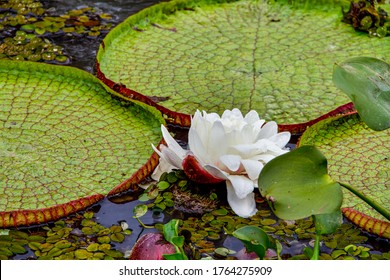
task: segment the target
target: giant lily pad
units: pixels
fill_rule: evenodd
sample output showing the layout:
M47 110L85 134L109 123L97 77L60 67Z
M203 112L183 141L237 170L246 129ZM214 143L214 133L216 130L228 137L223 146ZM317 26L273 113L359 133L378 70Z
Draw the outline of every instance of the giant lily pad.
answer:
M153 160L148 161L152 152L152 148L144 143L153 143L157 145L161 138L160 127L163 120L160 113L155 109L140 103L119 101L112 96L113 92L92 75L72 67L56 66L27 62L15 62L0 60L0 67L0 194L0 227L26 225L53 220L85 207L101 199L114 189L122 190L141 180L144 174L151 171L156 164Z
M125 94L135 96L134 91L150 97L153 101L170 110L164 111L169 117L175 116L175 112L191 114L197 109L216 112L220 114L227 108L236 107L245 112L255 108L264 119L271 119L283 124L304 123L316 118L349 101L332 83L332 68L335 62L344 61L347 57L365 55L390 60L390 53L384 46L389 45L390 38L370 38L364 33L358 33L350 26L341 22L341 1L293 1L294 5L287 1L175 0L148 8L130 17L111 31L106 37L99 50L97 58L102 79L110 81L120 91L122 85L126 86Z
M306 130L301 139L299 145L315 145L322 151L328 160L329 168L329 173L334 180L349 184L384 207L388 208L390 204L390 130L378 131L374 131L368 128L357 114L347 116L330 118L322 121L314 125ZM344 198L342 207L346 209L351 208L368 216L384 222L383 227L390 231L389 223L385 218L348 190L343 190L344 194Z

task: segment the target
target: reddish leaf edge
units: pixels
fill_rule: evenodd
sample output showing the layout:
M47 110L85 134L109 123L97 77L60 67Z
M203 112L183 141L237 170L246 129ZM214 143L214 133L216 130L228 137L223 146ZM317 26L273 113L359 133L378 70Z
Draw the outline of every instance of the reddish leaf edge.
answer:
M177 112L171 110L165 107L160 105L151 99L147 96L126 87L126 85L120 84L113 81L107 78L103 72L101 71L99 62L96 61L95 65L97 77L105 84L120 95L126 98L136 100L142 102L146 104L154 107L160 111L167 122L174 125L178 125L184 127L190 127L191 123L191 115ZM280 131L289 131L294 135L298 135L303 133L306 129L308 127L324 119L334 116L341 115L352 114L357 112L352 102L342 105L331 111L319 117L309 121L295 124L279 124L278 126Z
M82 211L104 199L106 196L102 194L97 194L82 198L62 204L56 205L50 207L31 210L20 210L0 212L0 228L11 228L26 227L45 223L58 220L65 217L80 211ZM140 183L146 179L153 171L157 166L159 161L159 157L157 153L153 152L153 153L146 163L140 168L130 177L112 189L107 195L107 197L116 195L131 189L132 190L137 190ZM162 139L159 144L165 143Z
M342 212L345 217L353 223L362 229L372 234L374 234L384 238L390 239L390 224L389 222L377 219L360 212L352 208L342 208Z
M132 176L121 183L115 187L109 192L107 196L110 196L117 195L125 191L132 190L136 190L139 188L139 184L143 182L154 170L157 166L159 162L159 158L158 153L154 152L144 165L139 168ZM164 140L162 139L158 145L157 147L159 147L161 143L162 144L166 144Z
M156 108L161 112L165 120L169 123L182 126L183 127L189 127L191 123L191 116L187 114L179 113L175 112L164 107L155 102L148 97L140 93L128 88L124 85L113 81L107 78L104 73L100 69L100 64L96 61L95 65L97 78L101 80L108 87L122 96L126 98L139 101Z
M45 208L33 210L24 210L12 211L0 212L0 228L21 227L36 225L60 219L69 215L85 209L103 199L105 196L101 194L97 194L82 198L69 202Z

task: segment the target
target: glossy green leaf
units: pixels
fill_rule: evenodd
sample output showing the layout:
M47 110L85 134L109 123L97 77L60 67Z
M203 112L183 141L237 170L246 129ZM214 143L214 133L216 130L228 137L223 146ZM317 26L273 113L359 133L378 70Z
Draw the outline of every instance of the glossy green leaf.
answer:
M174 0L150 7L130 17L124 22L113 29L105 38L97 57L101 70L106 77L118 84L122 83L128 88L158 100L158 104L176 112L192 114L198 109L222 114L225 109L237 107L244 112L254 109L264 118L286 124L305 122L316 118L350 101L333 85L331 77L333 64L346 58L364 54L390 60L390 53L385 46L390 44L390 36L379 40L370 38L365 34L358 33L349 25L341 22L341 1L330 0L321 2L302 0L295 1L211 0Z
M56 219L78 209L82 209L102 198L117 186L130 187L122 183L130 179L149 159L153 151L146 143L158 144L161 139L160 126L163 120L160 114L156 109L140 103L114 99L115 93L110 90L91 74L72 67L57 66L28 62L19 62L0 60L0 203L0 212L4 216L0 221L0 226L8 226L23 225ZM91 196L96 198L80 200Z
M360 118L358 114L353 115L334 117L322 121L307 129L301 138L299 145L314 145L322 151L328 160L329 164L329 174L336 180L350 185L357 189L366 196L374 200L384 207L389 208L390 202L390 130L378 131L371 130ZM345 208L352 208L376 219L384 220L384 217L374 210L366 203L348 190L343 188L344 197L342 207Z
M139 204L137 205L133 208L134 219L135 218L139 218L145 215L148 210L148 206L144 204Z
M341 212L339 208L338 210L332 213L320 214L314 215L314 222L316 231L317 232L315 233L320 235L334 233L343 222L342 212Z
M238 229L233 232L233 236L237 238L243 242L248 252L255 252L260 259L263 259L266 253L266 251L271 245L269 238L266 232L264 232L261 228L254 226L245 226Z
M363 121L372 129L377 130L383 130L390 127L390 65L384 61L370 57L355 57L335 65L333 75L333 80L336 86L348 95L354 104Z
M278 217L287 220L292 220L304 218L313 215L331 213L340 208L342 201L342 192L339 184L329 177L327 167L327 160L319 150L313 146L303 146L299 148L275 158L265 165L260 174L259 179L259 188L261 195L267 199L271 208Z
M167 255L163 255L164 258L168 260L185 260L189 258L185 255L183 248L184 244L184 238L183 236L179 236L178 230L179 222L181 222L177 219L173 219L168 222L169 223L164 224L163 229L163 233L165 240L175 246L176 252L177 253Z

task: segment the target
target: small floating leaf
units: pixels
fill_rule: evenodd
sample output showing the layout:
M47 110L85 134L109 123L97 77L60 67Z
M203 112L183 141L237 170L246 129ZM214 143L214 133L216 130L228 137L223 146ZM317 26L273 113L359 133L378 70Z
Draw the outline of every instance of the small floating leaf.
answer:
M106 244L110 243L111 240L109 236L102 236L97 238L98 242L102 244Z
M85 259L89 259L93 257L93 254L84 249L79 249L74 252L76 258L81 260Z
M124 241L125 237L122 233L113 233L115 234L111 234L110 239L111 237L111 241L120 243Z
M170 183L166 181L159 181L157 185L159 190L162 191L170 187Z
M148 210L148 209L147 205L143 204L139 204L137 205L133 208L134 219L135 218L139 218L146 214L146 213Z
M92 243L85 249L89 252L95 252L99 250L99 244L95 243Z
M245 226L240 228L233 232L233 236L237 238L242 241L249 252L255 252L260 259L263 259L265 255L267 249L270 248L270 241L268 236L266 232L259 228L254 226Z

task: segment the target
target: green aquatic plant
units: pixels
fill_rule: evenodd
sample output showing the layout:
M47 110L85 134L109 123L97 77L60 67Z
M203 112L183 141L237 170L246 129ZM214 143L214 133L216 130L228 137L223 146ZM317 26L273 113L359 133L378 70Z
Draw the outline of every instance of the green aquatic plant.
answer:
M175 247L176 253L163 255L164 259L169 260L188 260L188 258L184 251L184 244L185 238L179 234L178 228L180 220L176 219L171 219L168 223L164 224L163 229L163 233L165 240L172 244Z
M323 154L314 146L302 146L286 154L278 157L272 160L264 167L259 176L259 189L262 196L266 198L273 212L280 218L289 220L302 218L313 216L316 230L316 236L314 250L312 259L319 259L319 244L321 235L335 232L342 223L341 206L343 197L341 187L347 188L381 214L388 220L390 220L390 211L383 206L374 201L356 189L344 183L338 183L331 178L328 173L327 160Z
M233 232L233 236L237 238L243 242L248 252L255 252L257 256L262 260L266 254L267 248L275 248L275 246L272 246L270 239L267 233L258 227L254 226L245 226L238 229Z
M2 231L0 235L0 259L11 259L16 255L24 255L31 251L29 258L43 260L80 260L84 259L95 260L104 259L108 260L117 259L123 259L124 255L121 251L115 249L115 244L123 243L126 237L132 234L132 231L117 224L107 227L103 226L95 221L93 212L86 212L82 215L77 215L63 220L59 220L49 225L44 226L40 229L36 229L32 231L26 230L18 230L14 229L10 230Z
M390 65L384 61L373 57L355 57L335 65L333 73L333 80L336 86L349 96L363 121L373 130L384 130L390 127Z
M390 23L388 13L378 4L385 1L367 0L359 0L357 1L351 1L350 6L348 11L343 11L343 21L353 26L355 30L367 32L372 36L383 37L390 35Z

